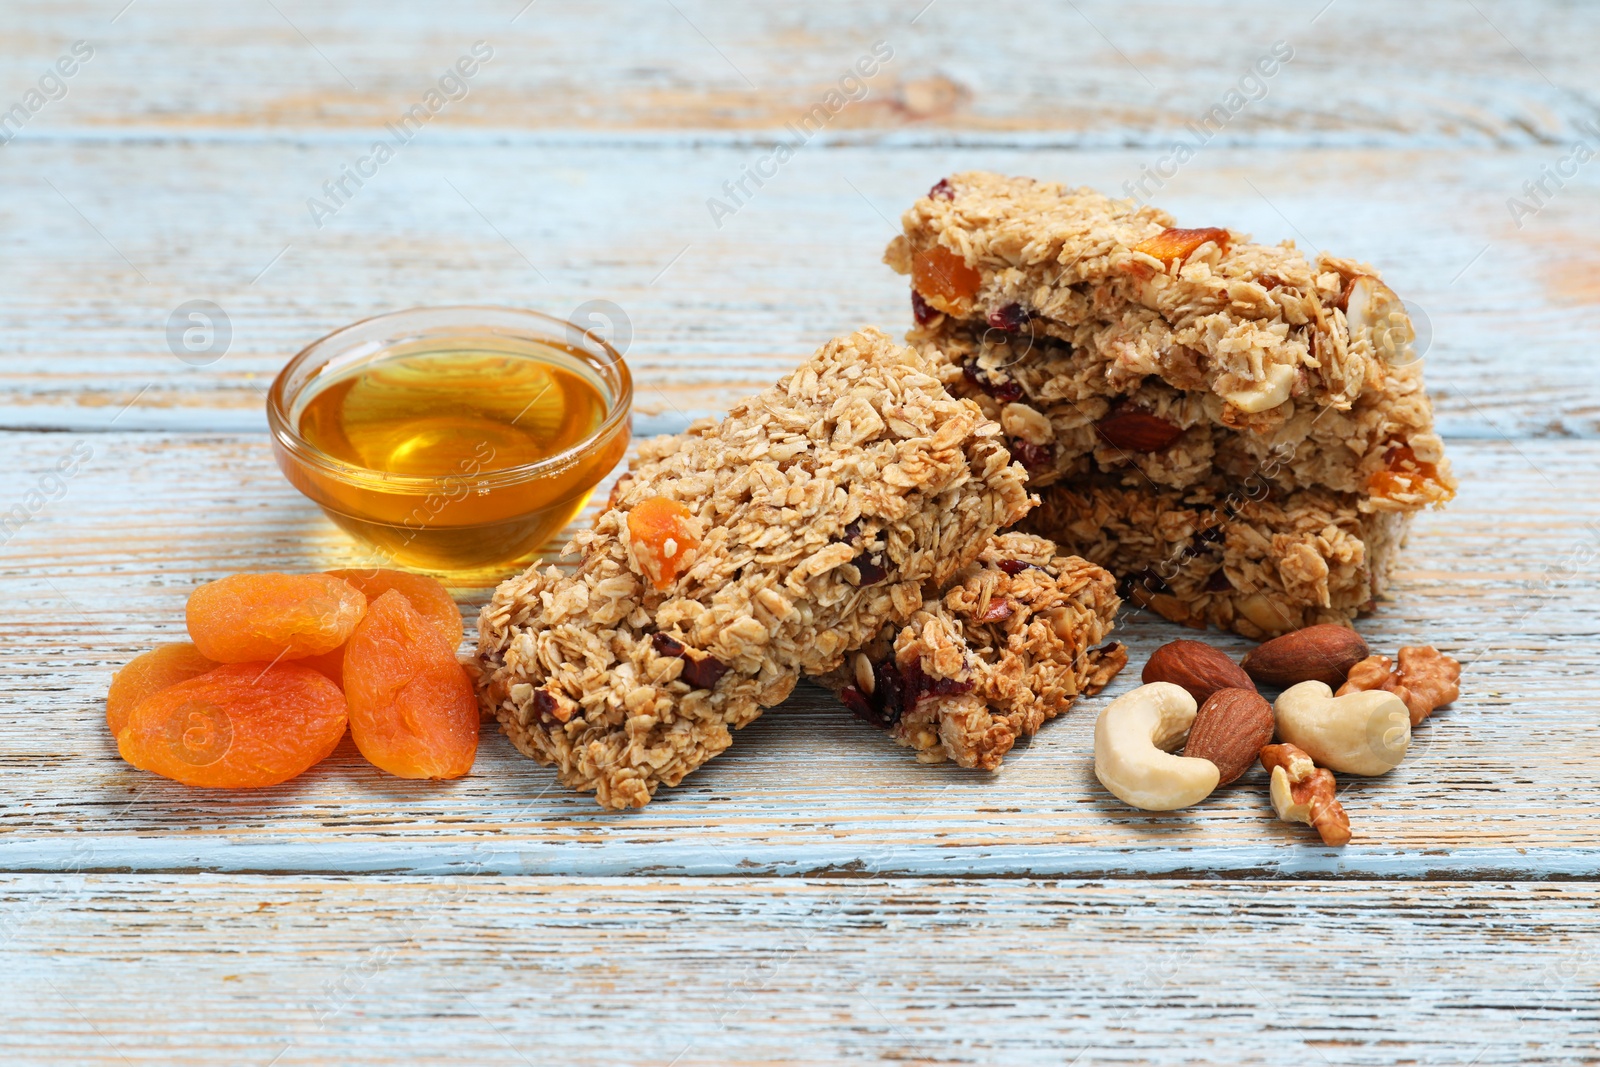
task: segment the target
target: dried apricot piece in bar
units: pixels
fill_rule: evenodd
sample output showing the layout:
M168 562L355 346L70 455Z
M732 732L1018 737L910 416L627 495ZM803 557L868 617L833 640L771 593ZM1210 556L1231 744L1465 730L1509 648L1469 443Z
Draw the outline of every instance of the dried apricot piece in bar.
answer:
M681 502L660 496L644 500L630 509L627 520L629 535L636 557L658 590L667 589L688 567L693 553L699 546L698 526L689 508Z
M132 711L146 698L163 689L206 673L220 665L206 657L190 642L177 642L162 645L136 656L118 671L111 682L106 702L107 724L114 737L125 726Z
M454 599L444 585L429 575L394 569L370 568L333 570L326 573L347 582L362 593L370 603L391 589L399 591L424 618L435 624L453 648L461 643L463 632L462 615Z
M277 784L301 774L334 751L348 723L345 700L337 687L323 675L298 663L254 663L225 664L207 673L158 691L135 707L118 736L119 751L127 763L189 785L210 788L258 788Z
M981 281L980 273L969 266L961 256L940 245L934 245L927 249L915 253L912 260L912 287L925 298L932 298L948 304L970 298L976 294Z
M1418 460L1413 449L1406 445L1395 445L1385 453L1385 469L1376 472L1368 478L1368 492L1375 496L1392 498L1407 493L1422 492L1428 482L1438 482L1439 474L1436 464Z
M190 596L185 613L190 637L203 655L223 663L301 659L329 652L344 644L365 612L366 599L360 591L341 579L326 574L236 574L198 587Z
M434 622L424 617L399 590L389 590L373 601L346 647L343 675L352 735L363 756L384 771L405 778L454 778L468 773L473 763L479 734L479 714L473 686L455 655L455 645L445 640Z
M1213 243L1226 252L1230 239L1229 231L1222 228L1170 228L1133 246L1133 250L1160 260L1169 266L1174 262L1181 263L1203 244Z

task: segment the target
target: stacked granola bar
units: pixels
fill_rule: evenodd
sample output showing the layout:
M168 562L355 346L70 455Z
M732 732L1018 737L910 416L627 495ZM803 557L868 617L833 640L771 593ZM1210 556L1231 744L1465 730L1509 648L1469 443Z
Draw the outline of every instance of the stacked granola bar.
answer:
M778 385L736 406L725 419L655 445L613 496L606 511L568 547L580 556L575 574L534 568L500 586L481 615L476 663L481 701L523 753L557 767L562 781L615 808L643 806L662 783L672 785L729 745L732 733L787 696L802 673L825 674L888 627L907 622L923 607L923 588L946 588L975 560L997 530L1018 520L1030 505L1023 472L1002 447L1000 430L972 401L952 399L920 356L871 330L832 340ZM695 536L670 545L671 573L646 558L629 525L630 514L646 503L681 511Z
M1291 245L1261 246L1222 228L1179 230L1165 213L1086 190L972 171L942 180L910 209L884 260L912 280L916 324L907 338L933 362L950 392L973 399L997 421L1044 501L1028 525L1120 575L1131 598L1176 621L1229 628L1257 639L1319 622L1348 622L1383 593L1408 522L1417 509L1449 500L1455 485L1435 432L1405 308L1370 266L1325 255L1312 265Z

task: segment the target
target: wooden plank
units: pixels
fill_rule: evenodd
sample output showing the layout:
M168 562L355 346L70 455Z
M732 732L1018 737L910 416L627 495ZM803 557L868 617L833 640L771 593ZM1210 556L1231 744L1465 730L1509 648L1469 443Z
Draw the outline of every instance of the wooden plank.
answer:
M648 136L771 135L821 101L878 41L893 55L828 125L830 135L1084 144L1161 144L1236 89L1260 98L1236 110L1219 136L1256 143L1524 144L1565 138L1600 84L1587 45L1600 30L1600 15L1583 5L1342 0L1338 3L1196 5L1172 0L1041 5L1012 0L975 6L913 0L867 8L839 0L794 9L693 0L659 3L492 0L382 11L297 0L247 5L207 5L179 0L56 0L11 6L0 55L18 94L81 37L97 49L60 98L33 115L24 137L144 128L165 134L217 130L380 127L414 104L476 39L495 50L464 98L446 103L432 123L461 131L644 133ZM1281 40L1293 58L1258 87L1240 79Z
M183 636L182 603L193 584L238 570L313 569L370 562L281 479L261 438L149 434L7 434L2 500L16 501L80 441L95 450L57 500L47 501L0 554L8 606L0 621L0 753L9 783L0 801L0 869L491 871L546 874L796 873L867 868L893 873L1119 876L1197 872L1258 876L1371 875L1386 877L1595 877L1600 861L1588 820L1597 816L1600 699L1584 681L1598 668L1592 609L1600 579L1600 455L1594 442L1457 442L1452 449L1464 490L1448 512L1422 516L1410 540L1394 601L1361 627L1379 649L1427 641L1467 661L1463 700L1420 729L1412 758L1390 777L1344 784L1357 842L1341 853L1315 847L1302 830L1273 821L1260 773L1187 814L1136 814L1110 799L1093 781L1089 759L1094 712L1133 684L1150 649L1187 631L1144 617L1125 626L1135 665L1109 691L1048 728L995 775L918 765L809 686L740 735L732 750L640 813L606 814L490 735L473 776L454 783L402 782L377 773L347 744L321 767L285 787L243 795L195 792L124 766L104 730L102 698L114 669L142 648ZM1248 642L1215 634L1210 638L1237 655ZM469 611L487 591L460 590Z
M557 881L530 878L74 877L13 876L0 880L7 938L0 948L1 1051L8 1063L378 1063L746 1065L882 1062L1006 1064L1256 1062L1550 1064L1592 1061L1600 982L1592 925L1600 893L1595 885L1376 884L734 879Z
M203 5L177 0L56 0L8 5L0 49L14 94L82 37L96 54L0 153L0 431L1 448L0 511L21 506L30 521L0 539L0 764L0 1057L7 1062L823 1063L852 1059L998 1063L1260 1061L1544 1063L1592 1058L1600 975L1592 934L1600 849L1585 831L1597 805L1593 617L1600 544L1595 442L1600 420L1585 314L1600 290L1594 183L1571 180L1531 217L1513 218L1508 201L1586 138L1600 79L1590 53L1600 11L1571 5L1340 0L1303 5L1162 3L806 5L479 0L369 12L338 4ZM1088 770L1092 713L1137 681L1132 672L988 776L916 765L809 687L741 735L733 751L641 813L604 814L490 736L473 777L454 783L402 783L374 772L348 744L302 781L253 795L199 794L126 768L103 731L101 700L113 669L140 649L181 635L181 603L193 584L238 569L305 569L370 562L280 480L260 435L262 390L290 353L326 330L373 312L424 303L505 302L563 314L600 297L629 317L642 433L674 429L770 381L825 337L865 322L905 325L905 285L876 262L899 210L941 173L980 166L1119 189L1151 165L1279 38L1296 54L1155 197L1189 223L1223 223L1375 261L1430 320L1430 379L1466 490L1454 508L1418 524L1394 601L1362 628L1379 648L1426 639L1467 660L1466 698L1428 724L1400 772L1344 789L1358 840L1338 853L1271 819L1260 774L1187 815L1137 815L1106 798ZM480 75L319 229L307 206L477 38L496 48ZM878 38L894 59L733 217L715 225L705 201L761 157ZM225 356L195 367L169 352L168 316L195 298L222 304L235 334ZM1143 617L1126 625L1136 664L1177 629Z
M305 202L367 143L353 138L319 142L74 144L20 141L3 147L0 228L8 243L0 274L8 299L0 309L0 426L13 428L238 430L263 428L263 391L288 356L323 333L370 314L419 304L486 303L532 306L566 317L592 299L610 301L628 318L641 424L655 432L714 412L775 379L827 337L872 322L899 334L909 322L906 283L878 261L900 211L944 172L984 167L1117 189L1156 158L1148 149L1105 151L833 148L804 151L719 228L705 204L758 155L750 148L480 145L417 142L360 189L321 230L312 225ZM1600 186L1575 182L1517 229L1505 201L1556 157L1549 148L1499 152L1206 149L1157 198L1184 222L1225 223L1269 241L1289 239L1377 263L1427 320L1429 379L1447 435L1580 435L1600 433L1600 377L1592 373L1586 313L1600 289ZM222 306L232 328L228 350L206 366L181 361L170 346L168 325L179 305L198 298Z

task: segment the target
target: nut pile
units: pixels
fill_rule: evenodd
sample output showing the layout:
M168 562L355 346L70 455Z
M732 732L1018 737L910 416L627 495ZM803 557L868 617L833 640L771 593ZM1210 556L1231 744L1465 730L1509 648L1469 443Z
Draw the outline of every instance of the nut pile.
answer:
M1269 798L1279 819L1313 826L1326 845L1341 846L1351 839L1350 821L1338 800L1335 773L1377 777L1399 765L1409 747L1412 728L1459 696L1460 663L1427 645L1400 648L1397 666L1388 656L1374 655L1358 633L1339 625L1317 625L1297 630L1261 644L1236 664L1220 650L1195 640L1175 640L1156 649L1142 671L1143 685L1116 699L1101 712L1095 728L1095 774L1123 802L1145 810L1173 810L1197 804L1218 787L1236 781L1258 760L1270 774ZM1271 705L1257 690L1258 685L1283 689Z

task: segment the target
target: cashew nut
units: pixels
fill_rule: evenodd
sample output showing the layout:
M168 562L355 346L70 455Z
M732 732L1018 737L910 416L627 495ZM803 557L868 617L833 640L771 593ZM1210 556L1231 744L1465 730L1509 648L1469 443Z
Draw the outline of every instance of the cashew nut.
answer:
M1282 692L1274 706L1279 739L1302 749L1318 765L1337 772L1368 776L1385 774L1401 762L1409 745L1411 732L1410 715L1404 702L1395 694L1380 690L1353 692L1335 698L1330 687L1321 681L1305 681Z
M1215 789L1220 778L1217 766L1208 760L1175 755L1168 751L1182 745L1198 710L1193 696L1177 685L1166 681L1143 685L1116 699L1101 712L1095 726L1095 773L1100 782L1118 798L1135 807L1155 811L1174 810L1198 803Z

